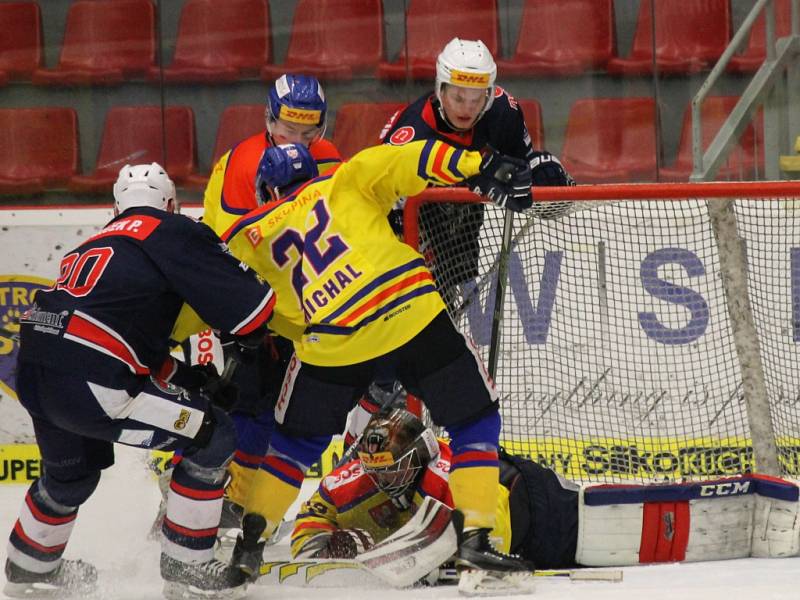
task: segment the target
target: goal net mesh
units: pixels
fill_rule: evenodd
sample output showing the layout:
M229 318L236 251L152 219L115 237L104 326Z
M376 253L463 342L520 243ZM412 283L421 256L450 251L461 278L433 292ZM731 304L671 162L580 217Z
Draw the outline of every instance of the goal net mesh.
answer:
M630 200L545 204L544 211L515 214L510 252L505 255L507 270L495 379L501 397L502 443L508 451L524 454L576 480L589 482L668 481L725 476L754 470L751 434L742 383L742 363L737 352L720 261L720 250L710 218L705 198ZM800 429L800 326L800 203L788 198L761 199L737 197L732 207L746 258L744 270L757 336L753 343L763 366L768 409L764 417L773 427L782 475L797 476ZM412 231L459 329L471 337L485 361L489 359L503 237L504 211L458 192L425 194L406 209L406 232ZM558 218L545 219L565 206L572 207Z

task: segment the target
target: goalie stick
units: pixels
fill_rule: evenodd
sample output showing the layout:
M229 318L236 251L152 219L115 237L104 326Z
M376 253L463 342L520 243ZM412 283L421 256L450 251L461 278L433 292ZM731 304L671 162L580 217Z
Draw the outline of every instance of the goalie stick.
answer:
M324 588L351 587L380 587L384 582L361 564L353 560L317 559L308 559L297 561L272 561L263 563L258 583L268 585L281 584L301 587ZM619 569L579 569L555 569L536 571L532 574L538 578L552 578L560 580L608 582L619 582L623 580L623 571ZM425 582L432 585L455 585L458 581L457 569L450 567L432 570L430 577L425 577Z

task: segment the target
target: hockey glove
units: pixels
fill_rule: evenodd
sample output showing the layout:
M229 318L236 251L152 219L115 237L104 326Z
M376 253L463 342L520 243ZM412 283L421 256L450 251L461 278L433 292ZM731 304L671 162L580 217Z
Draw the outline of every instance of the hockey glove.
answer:
M368 550L374 545L374 541L371 535L367 531L360 529L355 528L351 529L339 529L333 532L329 538L326 546L318 553L320 558L351 559Z
M173 360L172 364L175 366L175 371L169 379L169 383L180 387L190 392L198 392L211 381L219 377L215 366L211 363L204 364L188 365L181 361Z
M498 206L515 211L522 211L532 206L531 184L532 180L530 166L526 161L503 155L491 149L483 157L478 174L468 178L466 182L470 190L485 197Z
M216 380L212 381L201 390L210 398L211 403L217 406L226 412L236 409L239 402L239 389L237 384L225 380L221 378L216 378Z
M237 362L243 364L251 364L255 361L258 348L262 345L268 332L265 327L260 327L251 333L240 336L220 332L219 337L223 352L226 358L231 357Z
M575 181L566 171L558 159L548 152L539 152L536 157L531 160L530 164L532 176L532 182L534 186L575 186Z
M403 216L403 208L393 208L389 213L388 218L389 224L396 236L402 239L404 235Z

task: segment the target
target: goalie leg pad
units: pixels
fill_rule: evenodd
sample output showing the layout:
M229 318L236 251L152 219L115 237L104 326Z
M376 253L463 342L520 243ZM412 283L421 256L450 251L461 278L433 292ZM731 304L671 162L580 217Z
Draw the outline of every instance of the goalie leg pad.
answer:
M798 553L800 542L800 525L798 521L798 487L781 479L748 475L724 479L678 484L641 486L637 485L594 486L581 490L579 505L579 528L576 562L589 566L617 566L657 562L715 560L756 556L790 556Z
M800 506L798 485L782 479L755 475L758 485L758 493L756 501L752 541L752 557L770 557L768 558L795 556L800 553Z

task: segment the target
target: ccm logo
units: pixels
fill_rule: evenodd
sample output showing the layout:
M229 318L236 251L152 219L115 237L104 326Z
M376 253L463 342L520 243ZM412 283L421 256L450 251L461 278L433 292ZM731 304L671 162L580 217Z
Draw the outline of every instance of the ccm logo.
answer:
M743 494L748 493L750 485L749 480L744 482L735 482L701 485L700 488L700 495L705 497L712 496L725 496Z

